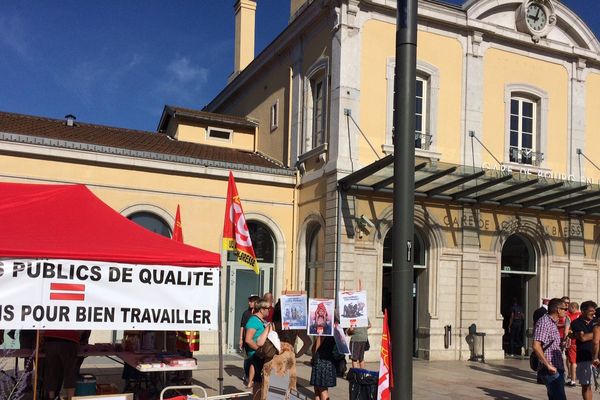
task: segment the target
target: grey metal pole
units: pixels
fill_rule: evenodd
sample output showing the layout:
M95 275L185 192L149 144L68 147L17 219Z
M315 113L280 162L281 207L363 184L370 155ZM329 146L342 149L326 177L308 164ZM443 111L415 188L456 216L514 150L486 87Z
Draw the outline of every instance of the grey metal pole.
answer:
M393 400L412 399L413 311L413 247L414 223L414 184L415 114L417 19L417 0L397 0L397 18L394 93L394 181L393 220L393 253L391 326L392 367L393 381L392 396Z
M223 340L222 323L223 325L222 316L222 279L222 268L219 268L219 274L218 315L218 354L219 358L218 362L219 366L218 376L217 380L218 380L219 395L223 395L223 372L224 368L223 363Z

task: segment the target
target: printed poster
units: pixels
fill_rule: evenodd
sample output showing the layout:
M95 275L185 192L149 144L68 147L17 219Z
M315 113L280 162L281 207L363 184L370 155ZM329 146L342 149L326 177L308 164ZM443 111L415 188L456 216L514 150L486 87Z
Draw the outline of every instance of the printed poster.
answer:
M309 321L308 334L316 336L333 336L334 309L334 299L315 299L309 298Z
M280 297L281 303L281 312L282 328L283 330L302 329L307 329L307 294L300 294L298 295L283 295Z
M366 291L349 292L347 291L340 291L338 296L339 302L340 320L340 324L343 328L358 327L368 327L367 296Z
M334 337L337 349L340 354L351 355L351 352L349 346L348 340L341 326L338 325L334 327Z

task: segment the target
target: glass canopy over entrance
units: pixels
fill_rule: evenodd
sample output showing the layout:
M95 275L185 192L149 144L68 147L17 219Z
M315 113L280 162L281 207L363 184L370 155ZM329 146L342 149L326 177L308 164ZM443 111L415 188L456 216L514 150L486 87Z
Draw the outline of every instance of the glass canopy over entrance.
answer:
M546 176L546 171L528 174L503 170L451 164L415 157L415 199L426 198L464 203L547 211L563 212L568 214L600 216L600 187L596 184L586 183ZM339 180L341 190L352 193L393 195L393 155L389 155Z

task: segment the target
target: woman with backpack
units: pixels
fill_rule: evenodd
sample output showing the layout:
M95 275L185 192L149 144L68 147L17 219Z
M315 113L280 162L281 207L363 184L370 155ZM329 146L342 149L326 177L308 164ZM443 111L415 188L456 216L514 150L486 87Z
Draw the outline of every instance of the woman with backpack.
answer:
M250 370L248 388L253 388L253 395L260 390L262 379L262 369L264 364L264 360L257 356L256 352L265 342L270 331L273 329L270 323L266 320L270 312L271 304L265 301L260 301L255 304L255 313L249 319L246 325L245 343L245 349L250 365Z

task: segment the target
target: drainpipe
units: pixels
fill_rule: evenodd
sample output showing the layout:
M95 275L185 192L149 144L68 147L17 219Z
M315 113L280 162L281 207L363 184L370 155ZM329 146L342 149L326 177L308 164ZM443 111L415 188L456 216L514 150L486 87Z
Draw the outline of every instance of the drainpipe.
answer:
M337 226L336 237L336 246L335 275L335 303L337 307L338 301L338 295L340 284L341 257L341 212L342 208L341 203L341 190L339 184L336 186L337 202L337 209L336 222Z

